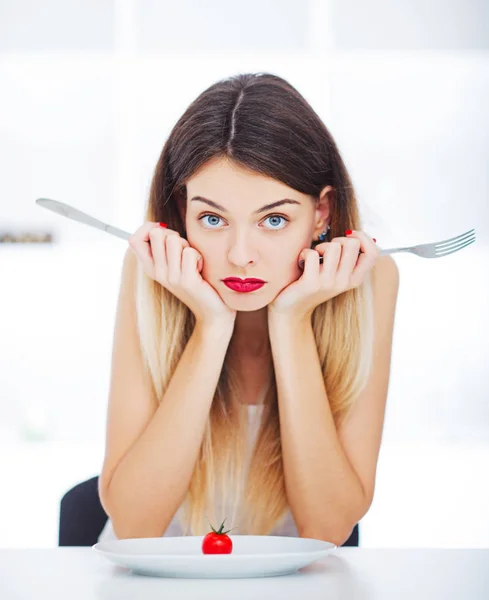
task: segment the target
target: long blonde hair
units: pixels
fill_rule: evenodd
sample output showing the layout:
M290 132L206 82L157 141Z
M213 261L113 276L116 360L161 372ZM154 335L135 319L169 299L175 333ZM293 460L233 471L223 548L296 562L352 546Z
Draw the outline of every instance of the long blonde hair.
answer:
M304 98L286 81L270 73L240 75L217 82L202 93L188 108L173 128L159 158L152 181L145 220L166 223L185 237L185 228L178 207L186 198L185 181L210 159L225 156L250 169L275 179L316 199L325 185L332 185L335 191L330 224L332 237L343 236L346 229L362 229L358 206L351 181L331 134ZM202 535L209 530L209 520L216 526L226 517L226 526L239 528L241 533L264 535L270 533L286 515L288 508L284 483L276 381L272 367L270 384L263 402L263 413L246 480L244 476L248 449L248 414L240 400L240 391L236 370L227 353L214 396L202 443L182 509L177 513L186 534ZM373 323L371 278L361 286L344 293L317 307L312 316L313 330L328 399L336 426L344 422L355 399L366 383L372 360ZM194 328L195 318L189 308L162 286L152 280L139 267L136 300L139 332L142 350L158 402L162 399ZM215 513L214 495L217 490L223 500L232 498L233 516Z

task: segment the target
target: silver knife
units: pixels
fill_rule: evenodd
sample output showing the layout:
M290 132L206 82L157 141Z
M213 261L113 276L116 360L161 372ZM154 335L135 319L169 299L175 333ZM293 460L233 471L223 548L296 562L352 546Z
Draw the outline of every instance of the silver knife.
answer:
M39 205L58 214L71 219L96 228L116 236L127 241L131 236L131 234L101 221L67 204L55 200L44 198L38 198L35 202Z

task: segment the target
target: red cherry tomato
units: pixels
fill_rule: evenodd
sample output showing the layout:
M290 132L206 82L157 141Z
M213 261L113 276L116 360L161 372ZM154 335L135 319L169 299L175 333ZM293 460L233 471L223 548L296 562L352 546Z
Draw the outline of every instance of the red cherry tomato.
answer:
M223 530L225 519L224 520L219 529L219 530L214 529L211 524L212 531L206 534L202 543L202 550L204 554L229 554L232 552L233 544L231 539L227 534L230 530L223 532Z

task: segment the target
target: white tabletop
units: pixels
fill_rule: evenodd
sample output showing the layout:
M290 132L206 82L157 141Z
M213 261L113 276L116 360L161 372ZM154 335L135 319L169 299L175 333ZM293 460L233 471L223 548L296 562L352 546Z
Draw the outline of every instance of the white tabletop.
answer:
M126 569L113 564L90 548L63 547L43 549L0 549L0 599L5 600L67 600L110 600L180 598L243 598L256 600L316 598L321 599L420 600L489 599L489 549L379 549L344 547L336 549L334 553L292 575L277 577L250 579L176 579L139 576Z

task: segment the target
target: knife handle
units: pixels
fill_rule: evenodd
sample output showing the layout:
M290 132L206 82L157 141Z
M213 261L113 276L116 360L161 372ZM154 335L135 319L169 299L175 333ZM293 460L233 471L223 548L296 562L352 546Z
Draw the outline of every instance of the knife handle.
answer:
M106 232L125 240L128 241L131 236L131 234L111 225L106 225L105 230Z

